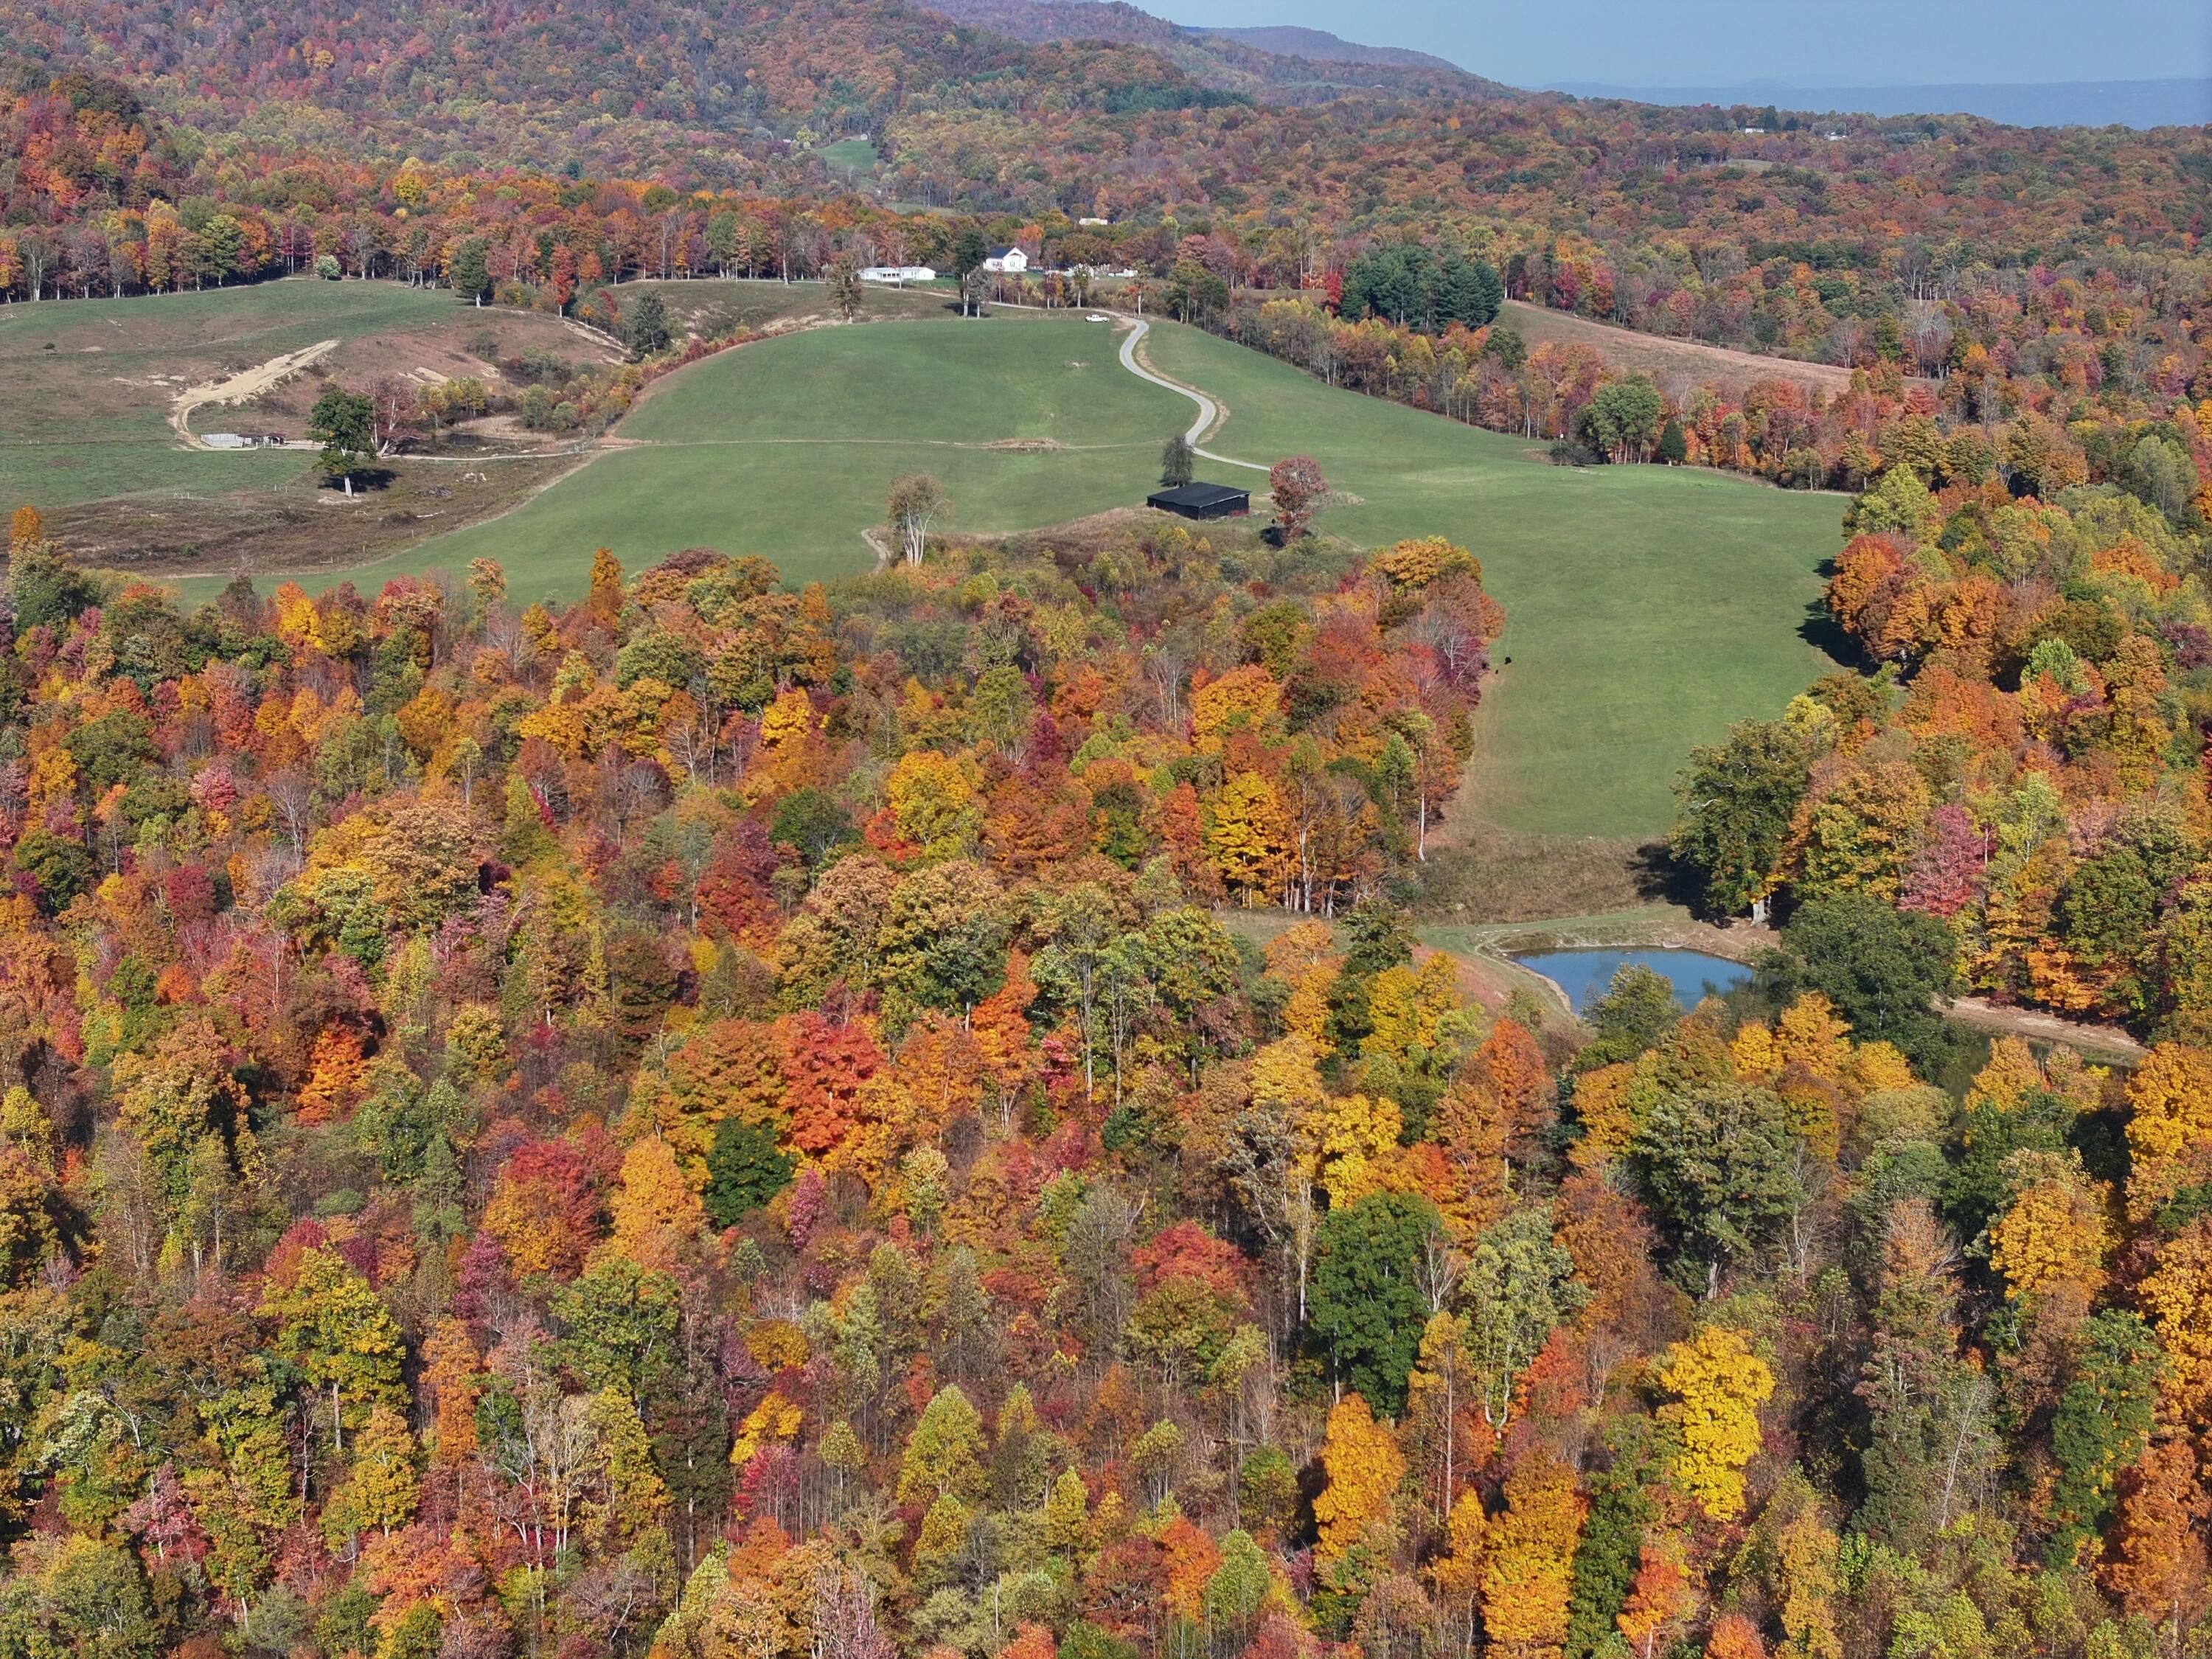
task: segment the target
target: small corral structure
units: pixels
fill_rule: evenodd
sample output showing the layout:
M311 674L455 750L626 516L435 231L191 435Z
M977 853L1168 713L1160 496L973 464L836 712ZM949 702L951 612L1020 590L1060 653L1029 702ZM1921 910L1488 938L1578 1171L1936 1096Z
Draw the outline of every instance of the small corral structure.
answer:
M1205 482L1195 482L1157 491L1146 499L1149 507L1194 520L1209 520L1249 514L1250 506L1249 491Z

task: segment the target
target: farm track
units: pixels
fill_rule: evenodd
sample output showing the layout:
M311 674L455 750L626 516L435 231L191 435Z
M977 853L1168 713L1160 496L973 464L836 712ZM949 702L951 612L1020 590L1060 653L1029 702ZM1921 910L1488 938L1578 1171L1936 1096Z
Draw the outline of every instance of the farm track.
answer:
M1184 435L1194 454L1218 463L1263 472L1271 470L1265 465L1231 458L1200 447L1206 437L1227 418L1227 410L1209 394L1154 371L1139 357L1142 341L1152 329L1149 319L1124 318L1130 325L1121 341L1118 357L1125 368L1139 378L1188 398L1199 407L1199 416Z
M198 449L210 448L189 428L189 416L198 408L210 404L235 404L271 391L337 348L341 341L333 337L274 358L221 380L187 388L171 403L170 427L185 447Z

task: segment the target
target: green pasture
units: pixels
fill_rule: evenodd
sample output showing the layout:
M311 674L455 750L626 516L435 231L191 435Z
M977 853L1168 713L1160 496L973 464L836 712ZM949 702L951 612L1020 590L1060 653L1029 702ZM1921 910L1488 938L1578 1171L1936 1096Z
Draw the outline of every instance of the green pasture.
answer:
M872 142L865 138L848 138L820 146L817 152L835 170L848 173L872 170L878 163L878 153Z
M616 430L618 446L507 516L433 540L398 558L345 573L365 590L390 574L490 556L501 560L519 597L575 591L585 580L594 547L607 544L633 569L690 545L769 557L793 584L859 572L873 562L861 531L882 522L887 486L897 474L927 471L941 480L953 504L945 527L982 533L1035 527L1140 501L1156 484L1159 443L1187 422L1188 401L1127 374L1115 358L1118 338L1108 327L1067 318L1001 313L983 319L879 323L785 336L722 354L665 380ZM1027 441L1055 448L994 448Z
M1747 716L1771 713L1827 660L1800 633L1820 595L1819 567L1837 545L1839 502L1715 473L1654 467L1558 469L1542 459L1541 447L1326 386L1292 368L1195 331L1159 324L1146 343L1155 368L1213 393L1230 415L1206 447L1256 463L1310 452L1338 489L1359 499L1322 517L1322 530L1369 544L1440 532L1474 549L1510 619L1481 724L1473 815L1522 834L1648 837L1672 817L1668 785L1687 750ZM913 322L817 331L726 353L665 381L617 433L634 447L605 454L519 511L351 574L366 588L390 574L489 555L506 564L520 593L576 590L602 542L634 567L690 544L770 557L796 582L862 569L871 557L860 532L880 521L884 485L898 471L935 472L956 503L948 527L981 532L1040 526L1139 499L1152 485L1158 438L1188 419L1189 404L1120 370L1108 331L1075 318L1000 313L978 323ZM1016 454L988 446L1020 438L1054 440L1064 450ZM1258 475L1201 462L1201 475L1263 488Z
M27 501L47 510L144 494L207 500L311 482L313 461L295 453L191 451L174 442L167 412L177 392L330 338L341 341L341 351L325 362L349 384L382 368L350 361L343 344L374 337L434 331L458 343L485 331L518 344L551 341L581 356L592 349L545 315L465 305L448 290L410 288L400 283L295 279L161 295L0 305L0 514ZM622 305L648 287L660 290L680 322L708 331L757 325L825 304L822 285L720 280L623 285L615 294ZM192 425L202 431L252 425L251 414L209 405L197 410ZM878 300L877 309L933 307L932 300L899 295Z
M1206 448L1256 462L1303 452L1316 457L1334 487L1362 501L1322 515L1319 529L1370 544L1437 532L1474 550L1509 618L1480 728L1482 751L1462 807L1506 830L1553 836L1644 836L1662 832L1673 816L1668 785L1687 750L1747 716L1771 716L1829 661L1800 634L1820 594L1820 565L1839 547L1839 498L1783 491L1718 472L1649 466L1575 470L1550 466L1538 445L1326 386L1289 366L1191 329L1156 324L1146 348L1156 370L1206 389L1230 412ZM1241 483L1247 475L1200 463L1201 475Z

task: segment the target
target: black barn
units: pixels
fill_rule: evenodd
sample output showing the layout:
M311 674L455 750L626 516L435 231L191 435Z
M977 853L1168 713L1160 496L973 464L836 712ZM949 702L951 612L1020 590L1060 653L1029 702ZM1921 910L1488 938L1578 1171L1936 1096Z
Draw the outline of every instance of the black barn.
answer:
M1147 506L1192 519L1205 520L1249 514L1250 509L1249 491L1195 481L1189 483L1156 492L1148 497Z

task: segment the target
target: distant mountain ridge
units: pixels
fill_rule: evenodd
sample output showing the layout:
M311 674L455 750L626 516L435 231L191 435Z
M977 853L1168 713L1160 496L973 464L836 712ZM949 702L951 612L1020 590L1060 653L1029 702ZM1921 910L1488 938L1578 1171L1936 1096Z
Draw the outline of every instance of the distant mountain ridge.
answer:
M1435 55L1404 47L1376 47L1352 42L1325 31L1295 26L1215 27L1193 26L1199 32L1217 39L1231 40L1269 53L1320 62L1351 63L1468 73L1462 66Z
M1362 46L1320 30L1286 27L1220 28L1180 25L1121 0L914 0L958 24L1033 46L1096 42L1146 48L1208 87L1272 103L1310 103L1356 94L1443 95L1479 100L1522 95L1516 89L1471 73L1441 58L1408 49Z
M2033 84L1959 83L1846 88L1803 87L1753 84L1729 87L1632 87L1607 83L1558 82L1546 88L1578 97L1619 100L1662 106L1769 106L1800 112L1850 112L1883 116L1965 113L2019 126L2122 125L2142 129L2212 123L2212 77L2137 81L2075 82Z

